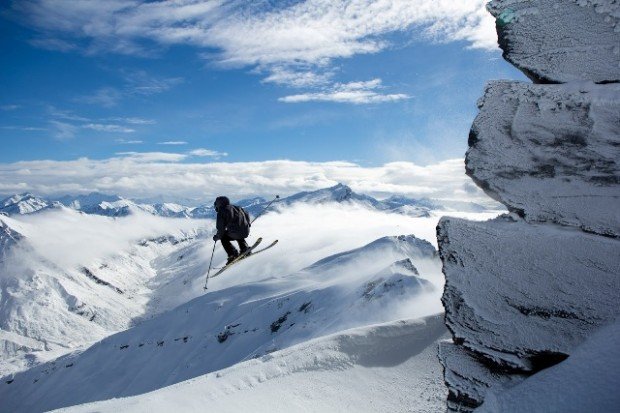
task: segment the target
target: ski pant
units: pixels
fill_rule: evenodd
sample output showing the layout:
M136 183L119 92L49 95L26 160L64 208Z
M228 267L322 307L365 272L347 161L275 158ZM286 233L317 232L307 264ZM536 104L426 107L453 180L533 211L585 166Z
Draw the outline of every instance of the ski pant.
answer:
M242 237L241 239L231 238L228 234L224 234L220 239L223 247L227 253L228 257L232 257L237 256L239 252L235 248L232 244L232 241L237 241L241 252L242 252L249 248L247 242Z

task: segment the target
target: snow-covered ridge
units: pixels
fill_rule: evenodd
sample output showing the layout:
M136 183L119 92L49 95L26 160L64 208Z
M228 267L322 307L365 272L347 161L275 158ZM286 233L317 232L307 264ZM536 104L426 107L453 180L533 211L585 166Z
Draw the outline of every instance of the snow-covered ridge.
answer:
M39 211L51 205L50 202L35 196L29 193L24 193L20 194L17 194L0 201L0 212L10 215L15 214L27 214Z
M437 301L441 284L438 259L433 246L412 236L384 238L346 253L350 260L342 262L342 253L290 275L230 287L214 291L103 340L86 350L68 355L3 379L0 389L0 398L9 410L38 411L97 400L140 394L230 366L242 361L267 355L273 352L307 340L355 327L399 319L415 310L418 317L434 313L440 308ZM204 283L204 272L193 272L184 278L187 288Z
M595 360L598 367L615 354L604 341L617 336L620 294L620 169L617 162L620 157L620 89L616 83L620 78L620 33L618 29L619 8L616 1L550 1L494 0L487 7L497 18L497 28L504 57L537 82L566 84L545 85L503 81L490 83L479 103L480 111L472 127L466 161L468 175L488 194L505 205L513 213L484 223L444 217L438 225L437 236L446 282L442 300L446 311L446 322L454 341L441 343L440 354L449 391L448 406L451 411L466 412L481 406L482 411L521 412L525 411L548 412L612 411L620 405L620 396L617 391L620 375L617 369L600 368L595 381L582 360ZM586 357L580 347L597 352ZM607 325L612 326L600 335L599 330Z
M418 413L435 413L442 410L444 389L439 364L436 359L436 342L447 335L441 314L418 320L405 320L359 328L316 339L180 383L138 396L88 404L59 410L65 412L116 412L120 411L169 412L182 406L183 412L202 412L208 407L209 411L226 412L246 411L250 405L253 412L289 411L294 407L297 412L338 411L376 411L387 412L414 411Z

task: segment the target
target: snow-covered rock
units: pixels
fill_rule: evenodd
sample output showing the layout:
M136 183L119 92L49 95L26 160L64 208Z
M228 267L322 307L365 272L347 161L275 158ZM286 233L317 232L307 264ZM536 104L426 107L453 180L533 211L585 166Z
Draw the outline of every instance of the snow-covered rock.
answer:
M574 347L582 342L600 326L613 321L620 313L617 304L620 300L620 243L615 239L585 233L566 227L547 225L531 225L516 217L506 216L482 223L452 218L443 218L438 227L438 231L446 283L442 301L446 310L446 323L453 335L454 341L464 348L463 357L455 357L451 346L442 347L442 357L446 362L446 379L451 389L450 401L473 399L472 407L482 402L487 391L517 380L566 358ZM506 377L490 380L498 370Z
M620 81L620 4L614 0L539 0L535 2L527 0L492 0L487 9L496 17L496 25L500 45L504 52L504 58L521 70L536 83L555 83L579 80L589 80L599 83Z
M29 193L24 193L15 195L0 201L0 212L4 212L8 215L13 215L15 214L20 215L32 213L43 209L49 206L49 202L41 198L35 196Z
M587 83L556 85L535 85L515 82L499 81L488 84L484 97L479 101L480 111L471 130L466 161L467 172L485 192L530 222L555 222L565 225L573 225L588 231L611 236L620 236L620 150L620 84L598 85Z
M467 174L484 190L513 213L487 222L474 222L444 217L436 229L446 282L442 300L446 311L446 323L453 336L452 343L442 343L439 351L449 392L448 408L462 413L482 406L482 412L569 412L618 410L617 397L593 388L617 389L618 375L600 367L616 354L609 350L618 333L596 332L620 316L620 167L620 88L617 83L620 78L620 31L618 27L620 5L610 0L549 1L493 0L488 8L497 18L498 33L505 57L537 82L568 82L564 84L531 85L519 82L491 82L479 103L480 111L471 130L466 165ZM595 360L603 379L580 371L587 361Z
M476 412L485 413L493 413L497 412L512 413L526 412L533 413L576 413L592 411L607 412L618 411L620 404L620 352L620 322L617 321L600 329L572 352L571 356L565 361L533 376L526 381L508 390L489 394L484 403Z

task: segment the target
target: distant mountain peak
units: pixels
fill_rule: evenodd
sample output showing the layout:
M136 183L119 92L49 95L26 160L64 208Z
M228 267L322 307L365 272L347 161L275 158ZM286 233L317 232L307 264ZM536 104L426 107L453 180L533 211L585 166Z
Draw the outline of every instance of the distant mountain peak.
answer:
M28 214L45 208L49 206L48 202L41 198L37 197L29 192L24 192L26 193L16 194L1 201L0 202L0 211L9 215L18 214Z

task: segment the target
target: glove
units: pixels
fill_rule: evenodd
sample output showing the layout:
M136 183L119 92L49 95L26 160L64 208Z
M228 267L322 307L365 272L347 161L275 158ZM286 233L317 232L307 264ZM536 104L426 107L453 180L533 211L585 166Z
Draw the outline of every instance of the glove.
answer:
M217 242L220 238L218 234L215 234L213 237L213 241Z

